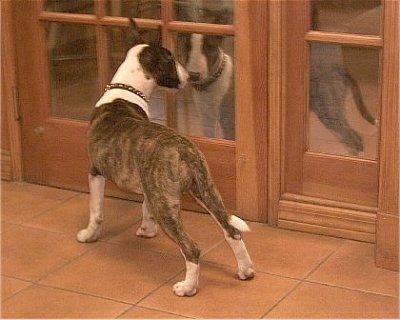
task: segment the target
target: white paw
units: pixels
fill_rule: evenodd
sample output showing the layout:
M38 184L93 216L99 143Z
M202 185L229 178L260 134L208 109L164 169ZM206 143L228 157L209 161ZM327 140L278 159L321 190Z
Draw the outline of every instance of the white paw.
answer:
M81 230L77 235L77 240L82 243L91 242L93 242L97 240L100 236L101 232L101 228L100 227L94 230L86 228L88 229L85 229Z
M246 280L254 278L255 273L253 267L248 267L246 268L241 268L238 272L237 274L240 280Z
M155 237L157 234L158 228L156 224L153 221L149 222L145 221L147 222L142 222L142 224L138 229L136 233L136 235L140 237L151 238Z
M188 284L184 281L176 283L173 287L173 291L175 294L176 295L181 297L186 296L192 296L196 294L197 292L197 286L196 286L192 284Z

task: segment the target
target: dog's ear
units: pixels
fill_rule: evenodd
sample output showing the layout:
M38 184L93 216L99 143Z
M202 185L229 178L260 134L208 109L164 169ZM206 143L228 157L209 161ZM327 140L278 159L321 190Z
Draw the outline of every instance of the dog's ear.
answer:
M151 30L151 32L149 34L150 39L149 40L149 44L158 46L162 46L162 29L161 24L157 29Z
M130 18L129 21L129 27L127 33L126 42L129 49L139 44L143 44L146 43L143 38L142 33L139 29L134 19Z

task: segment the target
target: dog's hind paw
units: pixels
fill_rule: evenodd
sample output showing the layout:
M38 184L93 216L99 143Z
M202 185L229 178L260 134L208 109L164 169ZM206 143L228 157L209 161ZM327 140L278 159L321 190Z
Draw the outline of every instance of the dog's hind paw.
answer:
M185 281L184 281L176 283L173 287L173 291L175 294L176 295L181 297L186 296L190 296L188 297L195 295L197 292L197 287L195 286L186 284Z
M80 231L77 235L77 240L82 243L95 242L100 236L101 232L101 228L94 230L88 228Z
M240 280L249 280L254 278L255 274L254 269L251 267L250 267L243 269L239 270L237 274Z
M142 227L144 226L139 227L137 231L136 230L136 235L140 237L148 238L152 238L156 236L157 234L157 227L156 225L152 227Z

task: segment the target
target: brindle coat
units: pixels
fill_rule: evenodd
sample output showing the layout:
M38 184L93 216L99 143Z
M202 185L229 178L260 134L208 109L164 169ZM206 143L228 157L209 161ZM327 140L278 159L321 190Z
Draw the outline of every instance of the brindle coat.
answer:
M115 100L114 102L95 109L91 120L89 134L89 151L91 163L91 176L101 175L110 180L122 189L137 193L144 193L151 211L155 220L163 229L181 248L187 260L198 264L200 252L196 245L183 230L179 215L181 193L190 193L204 204L213 214L219 223L228 233L231 238L240 239L240 232L228 223L229 216L225 209L220 195L213 183L205 158L194 144L188 139L169 128L151 122L143 110L136 105L123 100Z

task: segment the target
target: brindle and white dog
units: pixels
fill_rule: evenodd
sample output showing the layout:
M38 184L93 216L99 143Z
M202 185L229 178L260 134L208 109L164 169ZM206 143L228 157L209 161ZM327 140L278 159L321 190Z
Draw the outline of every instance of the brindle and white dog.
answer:
M143 44L134 22L132 21L132 34L136 35L134 45L129 51L124 62L120 66L104 94L97 103L91 119L88 135L89 156L91 165L89 176L90 200L90 217L88 226L77 234L77 239L81 242L92 242L100 237L103 219L103 204L105 179L109 179L122 189L144 194L143 219L136 235L150 238L156 236L158 224L171 239L177 243L186 261L186 275L184 280L175 284L172 289L177 296L192 296L198 291L199 262L200 251L197 245L183 229L180 214L181 195L186 192L190 194L212 215L223 230L226 239L235 254L238 265L238 275L240 279L251 279L254 275L253 265L241 236L241 232L249 230L247 224L241 219L228 213L212 180L205 158L191 141L169 128L150 122L148 112L148 98L155 87L181 89L187 81L188 75L182 66L176 62L170 51L158 45Z

